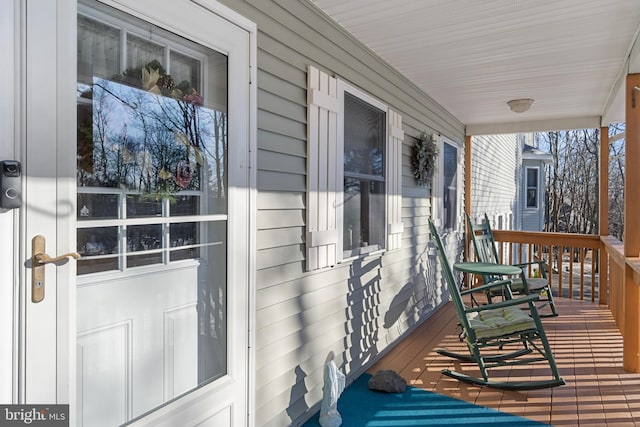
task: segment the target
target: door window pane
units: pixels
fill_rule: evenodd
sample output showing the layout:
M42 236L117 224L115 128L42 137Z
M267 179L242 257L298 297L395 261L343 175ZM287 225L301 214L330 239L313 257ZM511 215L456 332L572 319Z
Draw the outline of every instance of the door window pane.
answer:
M126 201L126 218L146 217L161 216L162 214L162 199L151 197L147 197L135 194L127 196Z
M227 153L226 73L227 61L225 56L155 27L148 32L154 35L154 42L130 32L138 33L150 24L127 26L132 18L121 21L113 20L110 25L92 18L88 12L79 15L79 62L87 66L92 60L99 61L100 75L88 75L95 67L81 67L78 85L78 158L77 179L79 188L77 217L83 221L106 219L123 219L121 228L125 226L124 219L149 218L149 223L168 224L170 220L159 221L151 219L190 215L226 215L227 181L226 171ZM126 38L126 62L120 65L122 71L114 70L114 64L119 64L121 42L117 39ZM125 270L134 264L124 262L128 245L123 245L119 254L124 258L112 266ZM159 263L168 263L173 257L166 255L152 258ZM86 265L91 262L91 255L80 252ZM163 66L163 59L169 57L170 67ZM175 68L176 78L167 72Z
M94 227L90 228L77 230L78 251L83 257L77 263L77 274L80 275L119 269L119 263L118 253L120 252L119 244L118 227Z
M171 224L169 234L170 238L169 238L171 250L170 255L170 260L172 261L199 257L200 243L202 242L199 230L199 223L189 222L191 223L183 223Z
M199 204L200 200L200 196L178 195L176 201L177 202L169 204L170 216L174 216L195 215L200 211L200 206Z
M78 220L114 219L119 217L119 209L118 194L113 194L78 193L77 200L77 216Z
M120 45L119 41L121 36L119 29L81 15L78 18L78 65L77 69L79 82L90 85L94 76L106 78L116 75L120 72Z
M171 73L177 85L184 88L188 85L194 92L202 92L200 75L201 69L200 64L198 59L192 58L175 51L171 51L170 58L170 65ZM185 89L181 89L183 93L189 93Z
M127 68L124 74L129 77L134 81L142 71L142 68L151 64L155 65L162 70L164 75L165 70L161 67L164 58L164 46L154 43L132 34L127 34Z

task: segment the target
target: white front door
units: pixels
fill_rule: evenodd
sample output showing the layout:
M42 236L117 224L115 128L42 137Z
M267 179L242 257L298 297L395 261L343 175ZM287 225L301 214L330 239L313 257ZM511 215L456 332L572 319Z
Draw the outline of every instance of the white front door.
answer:
M26 50L24 193L24 347L20 387L23 403L70 403L72 424L80 426L151 425L243 426L247 424L250 275L250 183L250 33L219 14L228 11L210 0L63 1L27 0L25 10ZM40 264L37 252L65 259Z

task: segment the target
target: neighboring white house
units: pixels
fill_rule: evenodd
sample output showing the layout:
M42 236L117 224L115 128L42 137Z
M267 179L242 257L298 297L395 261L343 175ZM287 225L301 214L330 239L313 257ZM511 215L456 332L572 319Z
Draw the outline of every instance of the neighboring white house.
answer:
M492 228L502 230L542 231L544 226L545 204L545 165L551 161L551 156L535 147L532 133L526 134L511 134L476 136L472 137L472 191L471 218L474 222L482 222L486 213L491 223Z
M520 142L517 134L503 134L497 135L473 136L471 144L472 150L472 164L471 187L472 200L470 214L472 221L478 223L484 220L484 214L488 216L492 226L496 229L517 230L517 207L519 180L518 176L521 165L521 159Z

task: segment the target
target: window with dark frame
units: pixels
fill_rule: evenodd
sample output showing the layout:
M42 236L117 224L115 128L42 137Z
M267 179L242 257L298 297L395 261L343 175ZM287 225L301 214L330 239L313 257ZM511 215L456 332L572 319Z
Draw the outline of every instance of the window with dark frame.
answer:
M445 230L450 230L456 228L456 223L458 199L458 187L457 183L458 161L458 152L455 146L445 142L443 145L443 226Z
M385 168L386 112L345 91L344 98L344 194L343 217L343 249L345 257L355 256L385 248Z
M527 182L526 191L526 208L538 208L538 168L527 168L526 173L526 184Z

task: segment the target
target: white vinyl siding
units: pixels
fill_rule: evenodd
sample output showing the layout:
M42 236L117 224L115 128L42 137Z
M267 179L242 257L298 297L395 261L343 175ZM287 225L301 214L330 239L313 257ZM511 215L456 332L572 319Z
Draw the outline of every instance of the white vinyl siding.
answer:
M318 410L322 395L324 361L329 351L335 351L337 364L350 381L369 367L402 337L430 316L447 298L446 290L435 280L436 260L425 251L429 242L427 220L432 214L431 188L417 186L410 167L413 143L422 132L439 133L457 141L464 139L464 125L448 112L331 21L309 1L251 0L220 0L226 5L256 23L258 29L257 100L258 104L257 163L257 245L255 356L255 417L262 427L279 427L300 424ZM332 76L340 76L385 103L400 114L405 135L401 148L401 221L403 225L401 248L324 268L307 271L307 128L308 68L310 64Z
M489 217L494 227L497 223L498 216L502 215L506 218L515 218L518 211L518 185L521 179L521 167L518 153L520 149L518 143L517 134L502 134L498 135L473 136L471 144L472 154L471 168L472 166L471 187L472 198L471 215L472 220L476 222L482 222L485 212ZM517 228L518 224L514 224L510 221L504 221L505 227Z

